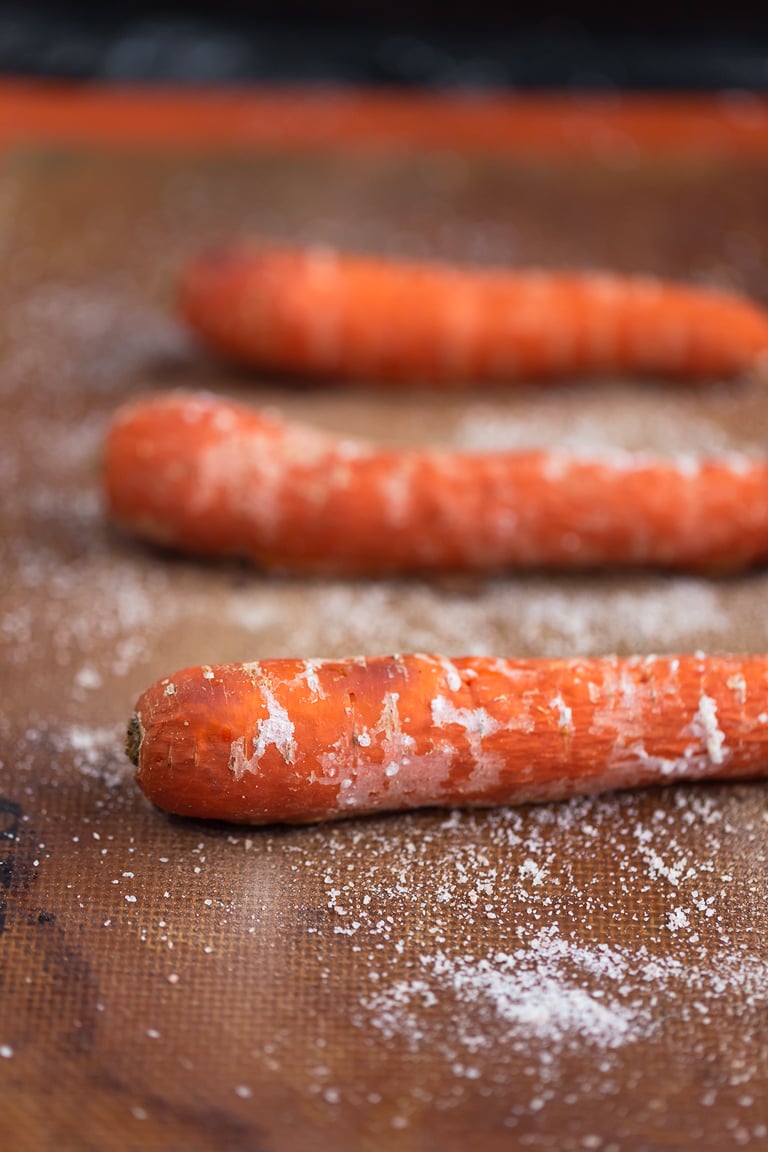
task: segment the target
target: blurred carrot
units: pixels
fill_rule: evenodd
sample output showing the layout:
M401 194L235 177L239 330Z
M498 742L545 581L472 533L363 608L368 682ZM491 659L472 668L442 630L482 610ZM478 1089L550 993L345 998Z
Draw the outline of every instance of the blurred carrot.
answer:
M768 312L738 295L642 277L590 273L489 269L346 255L319 248L287 249L242 243L192 259L182 273L179 298L180 311L197 334L216 351L255 367L358 381L427 382L447 386L481 381L498 383L600 373L654 374L686 379L728 377L749 371L768 348Z
M361 440L345 439L210 396L171 393L132 402L117 413L107 439L105 484L109 508L117 521L146 539L197 554L243 556L270 570L357 574L546 568L585 569L606 566L645 566L703 571L738 570L765 560L768 555L768 460L740 456L678 461L619 453L596 459L545 451L477 453L383 449Z
M562 799L581 793L700 779L736 779L768 776L768 656L679 656L561 660L506 660L478 657L451 660L428 654L324 661L279 660L186 669L153 685L139 699L129 727L128 752L137 767L136 782L153 803L172 813L246 823L305 822L426 806L492 806Z

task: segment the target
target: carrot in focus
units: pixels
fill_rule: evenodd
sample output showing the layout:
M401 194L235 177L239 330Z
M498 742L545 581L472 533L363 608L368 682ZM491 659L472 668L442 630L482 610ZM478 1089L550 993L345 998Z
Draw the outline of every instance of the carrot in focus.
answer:
M155 684L139 698L129 729L128 752L137 767L136 780L147 797L162 809L176 814L255 824L279 822L300 823L423 807L483 807L565 799L578 794L702 779L747 779L768 775L768 657L679 656L561 660L508 660L478 657L451 660L435 655L316 661L287 659L186 669Z
M643 277L591 273L487 269L340 254L321 248L287 249L242 243L195 258L182 271L178 307L189 325L218 353L252 366L306 375L399 383L420 382L447 385L539 379L602 373L650 374L686 379L730 377L750 371L768 348L768 312L739 295Z
M391 450L360 440L344 438L207 395L171 393L136 401L118 411L107 438L105 482L109 510L119 523L148 540L198 555L246 557L268 570L352 575L517 569L587 569L636 566L707 572L736 571L764 561L768 555L768 460L737 455L702 460L658 458L617 452L598 459L549 451L467 453L448 450Z

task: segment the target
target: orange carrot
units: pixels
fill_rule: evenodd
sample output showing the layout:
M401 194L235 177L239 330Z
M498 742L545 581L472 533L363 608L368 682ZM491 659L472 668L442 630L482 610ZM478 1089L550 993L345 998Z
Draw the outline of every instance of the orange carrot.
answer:
M698 779L742 779L768 776L768 656L680 656L559 660L448 659L430 654L323 661L282 660L189 668L158 682L139 698L129 729L127 751L137 767L137 783L151 801L169 813L247 823L306 822L418 807L491 806L564 799L577 794Z
M653 279L594 273L496 270L359 257L317 248L291 250L243 243L191 260L181 276L179 307L188 324L214 349L238 361L268 369L362 381L370 379L400 383L419 381L447 385L541 379L580 374L611 373L655 374L687 379L733 376L752 369L768 347L768 312L739 295Z
M246 556L267 570L356 574L547 568L586 569L602 566L651 566L712 572L743 569L768 557L768 459L741 456L680 461L618 453L597 460L548 451L490 454L383 449L359 440L345 439L210 396L172 393L134 402L117 413L106 443L106 493L111 512L121 524L150 540L196 554Z

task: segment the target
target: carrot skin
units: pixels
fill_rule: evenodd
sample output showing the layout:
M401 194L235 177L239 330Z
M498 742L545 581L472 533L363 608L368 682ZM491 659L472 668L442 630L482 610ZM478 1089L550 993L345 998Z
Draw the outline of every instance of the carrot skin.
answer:
M117 413L107 437L105 479L107 505L118 523L152 541L198 555L246 557L267 570L358 575L418 572L637 567L707 572L736 571L763 562L768 554L768 460L742 456L679 461L618 452L596 459L545 451L464 453L447 450L399 451L339 437L210 396L171 393L133 402Z
M734 376L749 371L768 348L768 312L740 295L637 276L527 270L494 270L343 254L323 249L272 248L244 242L191 259L181 275L178 304L181 315L202 340L222 355L252 366L350 381L380 380L398 385L418 381L443 387L619 372L667 376L689 380Z
M424 807L486 807L565 799L574 795L690 780L759 778L768 775L768 656L679 656L558 660L511 660L477 657L450 660L440 656L416 655L319 661L285 660L188 668L154 684L137 702L130 741L138 786L155 805L175 814L251 824L302 823Z

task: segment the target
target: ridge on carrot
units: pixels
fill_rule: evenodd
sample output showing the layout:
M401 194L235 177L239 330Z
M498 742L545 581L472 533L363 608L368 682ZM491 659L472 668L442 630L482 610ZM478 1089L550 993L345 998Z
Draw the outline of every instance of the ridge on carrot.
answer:
M637 567L714 573L747 569L768 559L768 457L728 456L679 460L618 452L595 458L552 451L469 453L450 450L393 450L362 440L341 437L205 394L167 393L133 401L117 412L106 442L105 485L109 511L122 526L151 541L198 555L247 557L265 570L357 575L536 569L580 570Z
M691 380L734 377L752 370L768 348L768 311L739 294L649 277L591 272L476 267L346 254L323 248L286 248L241 241L190 260L181 275L178 297L179 313L203 341L220 354L248 365L296 374L361 382L373 380L395 384L422 383L448 387L480 382L501 384L590 374L625 373Z
M730 780L768 777L768 656L652 656L563 660L517 660L413 654L336 660L280 660L188 668L157 682L138 699L127 743L139 787L154 804L171 813L252 824L301 823L423 807L483 807L560 800L579 794L705 779Z

